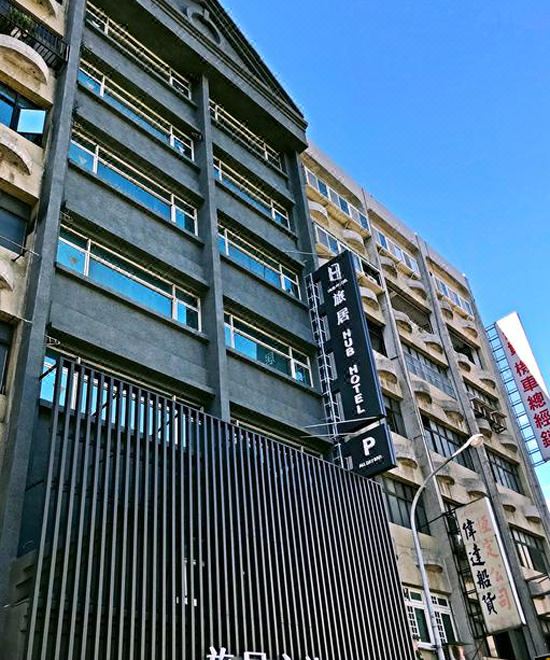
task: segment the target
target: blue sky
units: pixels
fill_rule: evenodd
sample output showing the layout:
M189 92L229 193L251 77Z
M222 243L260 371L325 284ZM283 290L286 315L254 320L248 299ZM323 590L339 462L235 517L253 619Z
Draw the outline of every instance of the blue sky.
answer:
M519 311L546 380L550 386L550 306L548 288L550 281L550 5L547 0L465 0L458 1L409 0L349 0L342 2L323 0L281 0L272 4L255 0L221 0L302 109L310 123L309 136L342 167L468 276L486 324L513 310Z

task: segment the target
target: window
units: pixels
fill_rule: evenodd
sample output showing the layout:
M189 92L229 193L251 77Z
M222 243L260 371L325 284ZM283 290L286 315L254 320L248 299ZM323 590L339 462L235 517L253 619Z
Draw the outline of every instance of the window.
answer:
M123 160L79 131L74 130L69 151L69 160L80 167L95 174L109 185L118 190L157 215L180 228L197 234L197 209L188 202L177 196L165 187Z
M441 390L456 399L456 397L453 385L448 376L448 370L429 359L429 358L407 344L403 344L405 360L408 368L415 375L427 381Z
M431 449L437 453L447 458L457 451L463 445L467 438L462 436L450 429L422 415L422 421L424 426L424 430L429 442ZM471 452L468 449L454 459L460 464L474 471L474 468Z
M345 244L340 241L318 224L315 224L316 240L322 245L335 254L339 254L346 250L350 251L357 272L365 275L381 287L381 281L379 273L377 269L366 261L359 255L352 250Z
M8 365L13 334L13 326L0 320L0 392L5 393Z
M433 332L430 313L413 304L389 284L391 304L394 310L401 312L407 315L412 323L417 326L417 327L421 333L426 332L430 333Z
M136 39L120 25L109 18L107 14L91 3L86 4L86 22L103 33L107 37L114 41L123 52L133 58L141 67L154 73L161 78L177 92L187 98L191 98L191 85L189 80L176 71L154 53Z
M479 367L483 366L481 361L480 352L477 348L466 342L451 331L449 333L454 350L464 356L473 364Z
M523 531L516 528L511 528L512 535L518 552L520 564L526 568L538 571L548 575L548 565L545 550L544 540L542 538Z
M439 292L451 300L454 304L462 309L470 315L474 316L474 312L472 304L467 300L458 294L457 291L437 277L435 277L436 286Z
M383 477L383 483L388 515L391 522L398 525L409 528L411 527L411 512L412 504L417 488L387 477ZM416 521L419 532L430 534L423 498L421 498L417 508Z
M30 212L30 208L26 205L0 191L0 245L13 252L20 253L25 243L27 232L27 222Z
M219 246L221 253L230 257L245 268L280 289L299 299L300 291L298 275L293 271L272 258L249 242L237 235L237 233L219 225Z
M107 103L135 122L149 133L170 146L180 155L190 159L194 159L194 144L192 140L140 100L134 97L120 86L115 83L86 61L81 61L78 79L82 86L101 98Z
M283 373L301 383L308 385L312 385L311 371L309 359L305 354L289 346L280 340L275 338L230 314L225 313L225 332L226 346L256 361L269 366Z
M393 398L383 394L383 399L385 407L386 416L388 425L392 431L402 436L406 437L406 432L399 401Z
M275 201L261 189L235 170L224 163L219 158L214 158L214 171L217 178L240 197L244 199L259 211L270 216L276 223L290 229L289 213L284 207Z
M423 591L404 586L404 596L407 613L412 636L420 642L424 644L433 644L428 625L428 615L427 606L425 600L425 595ZM448 599L444 596L432 593L431 597L435 612L439 633L443 643L456 643L456 638L455 628L453 620L451 609Z
M344 213L351 218L365 230L370 231L370 227L367 214L352 205L321 179L305 167L306 181L323 196L332 202Z
M200 301L196 296L140 266L119 254L91 240L79 233L62 226L57 251L57 263L86 277L93 281L126 297L166 317L171 318L196 330L200 330Z
M499 484L510 489L522 494L523 490L522 489L518 465L487 449L487 453L495 481Z
M395 257L409 268L413 272L419 275L420 271L417 260L409 253L399 246L376 227L375 232L376 241L379 246L388 251Z
M213 121L250 150L261 158L277 168L283 171L283 160L281 154L272 147L264 140L253 132L244 124L238 120L217 103L210 99L210 114Z
M18 133L23 137L38 145L42 145L42 139L46 115L46 111L40 108L15 91L0 83L0 123L10 128Z
M480 389L466 381L465 382L465 388L469 394L485 403L491 410L498 410L499 406L498 399L489 395Z
M387 356L387 352L385 347L384 336L384 326L377 324L370 320L367 320L367 323L370 341L373 349L382 355Z

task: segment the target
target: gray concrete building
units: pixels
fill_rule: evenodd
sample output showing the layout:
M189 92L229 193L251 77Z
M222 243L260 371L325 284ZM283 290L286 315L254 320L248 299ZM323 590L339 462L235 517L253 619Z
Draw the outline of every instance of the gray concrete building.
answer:
M325 658L380 653L413 660L413 650L379 487L323 459L332 446L314 432L324 420L304 276L315 267L313 226L309 223L300 154L306 147L305 118L219 3L152 0L87 3L1 0L0 7L1 106L0 145L2 319L3 419L0 488L0 635L5 658L220 658ZM367 558L384 563L384 571L358 571Z

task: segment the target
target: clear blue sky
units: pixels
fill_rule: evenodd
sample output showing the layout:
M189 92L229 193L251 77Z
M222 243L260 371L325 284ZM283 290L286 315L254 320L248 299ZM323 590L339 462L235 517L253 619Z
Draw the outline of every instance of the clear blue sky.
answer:
M281 0L272 3L259 0L221 0L310 121L309 136L358 181L469 277L486 324L513 310L519 311L546 380L550 387L550 45L550 3L546 0L346 0Z

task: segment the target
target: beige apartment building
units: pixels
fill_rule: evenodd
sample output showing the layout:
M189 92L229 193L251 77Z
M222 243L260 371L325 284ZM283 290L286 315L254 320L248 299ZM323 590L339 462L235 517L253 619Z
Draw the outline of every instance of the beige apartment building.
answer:
M434 657L426 607L410 527L410 512L413 495L428 474L476 432L484 435L484 447L464 453L443 470L426 492L418 516L422 546L440 632L449 658L505 658L526 657L526 637L550 639L550 593L547 589L549 524L548 513L532 466L508 403L467 278L314 146L303 155L310 216L314 227L317 253L321 264L345 249L353 251L357 275L394 442L398 467L379 479L383 484L410 625L422 658ZM490 636L485 633L481 607L452 513L455 508L486 495L491 499L527 624L522 630Z

